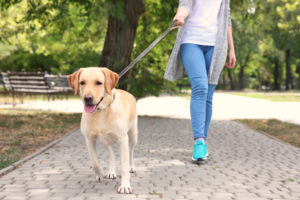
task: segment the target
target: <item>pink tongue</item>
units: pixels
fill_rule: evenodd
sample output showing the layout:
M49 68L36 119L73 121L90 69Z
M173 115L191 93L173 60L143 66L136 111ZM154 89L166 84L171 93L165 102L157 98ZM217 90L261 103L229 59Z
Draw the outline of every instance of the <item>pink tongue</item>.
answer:
M91 113L95 111L96 107L96 105L84 105L84 109L86 113Z

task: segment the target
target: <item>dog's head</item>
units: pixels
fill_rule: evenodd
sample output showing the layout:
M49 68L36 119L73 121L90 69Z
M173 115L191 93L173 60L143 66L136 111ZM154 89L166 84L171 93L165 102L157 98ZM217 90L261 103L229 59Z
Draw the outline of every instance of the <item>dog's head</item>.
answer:
M98 108L103 109L107 107L111 103L113 99L112 89L115 88L118 82L119 78L118 74L106 68L92 67L87 68L80 68L79 70L68 76L69 85L73 88L75 96L79 92L79 93L84 104L84 108L85 112L90 113L94 112Z

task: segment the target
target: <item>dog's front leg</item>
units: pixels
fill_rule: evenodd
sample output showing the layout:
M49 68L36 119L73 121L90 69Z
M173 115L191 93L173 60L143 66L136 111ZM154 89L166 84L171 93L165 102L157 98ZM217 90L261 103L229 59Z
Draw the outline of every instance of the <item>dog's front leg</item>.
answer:
M129 164L129 155L128 140L128 136L129 135L125 134L120 139L119 143L120 142L121 160L121 169L122 167L121 174L121 185L118 190L119 193L128 193L126 194L132 193L132 190L130 185L130 181Z
M104 143L104 146L109 153L110 154L109 165L109 169L106 175L105 174L105 178L110 179L114 179L116 178L115 163L115 158L114 153L111 146L108 145Z
M93 169L96 176L96 181L100 182L103 178L103 174L101 168L99 166L98 161L96 155L96 138L91 138L85 137L88 150L92 166Z

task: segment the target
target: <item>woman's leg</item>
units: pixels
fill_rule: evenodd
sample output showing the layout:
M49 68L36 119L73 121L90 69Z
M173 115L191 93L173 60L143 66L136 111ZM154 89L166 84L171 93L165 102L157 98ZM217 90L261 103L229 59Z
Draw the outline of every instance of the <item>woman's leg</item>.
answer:
M205 132L206 110L206 105L208 89L208 84L206 66L205 58L202 46L199 45L186 43L181 45L180 54L183 65L188 75L190 80L192 93L191 94L191 98L190 109L194 138L195 140L199 138L205 138Z
M209 84L208 87L208 91L206 105L206 111L205 128L205 132L204 130L205 136L205 141L207 138L208 132L210 124L210 123L212 116L212 106L213 96L216 86L217 85Z
M210 84L208 86L208 90L206 102L206 114L204 135L205 135L205 141L207 138L208 131L209 129L210 123L212 116L212 105L214 90L215 92L216 85ZM206 68L208 74L209 72L210 66L214 50L214 46L207 46L206 45L204 55L206 64Z

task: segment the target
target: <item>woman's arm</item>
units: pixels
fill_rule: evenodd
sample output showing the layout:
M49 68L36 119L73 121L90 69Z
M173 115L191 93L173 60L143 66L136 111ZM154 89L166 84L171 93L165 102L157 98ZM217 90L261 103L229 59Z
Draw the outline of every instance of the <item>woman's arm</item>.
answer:
M234 67L236 63L236 58L235 54L233 38L232 31L231 12L230 14L230 0L228 3L229 8L228 9L228 23L227 34L229 50L229 62L225 65L229 68L234 68Z
M229 62L225 65L229 68L233 68L235 66L236 62L236 58L235 54L234 45L232 33L232 26L228 26L227 35L228 39L229 53Z

